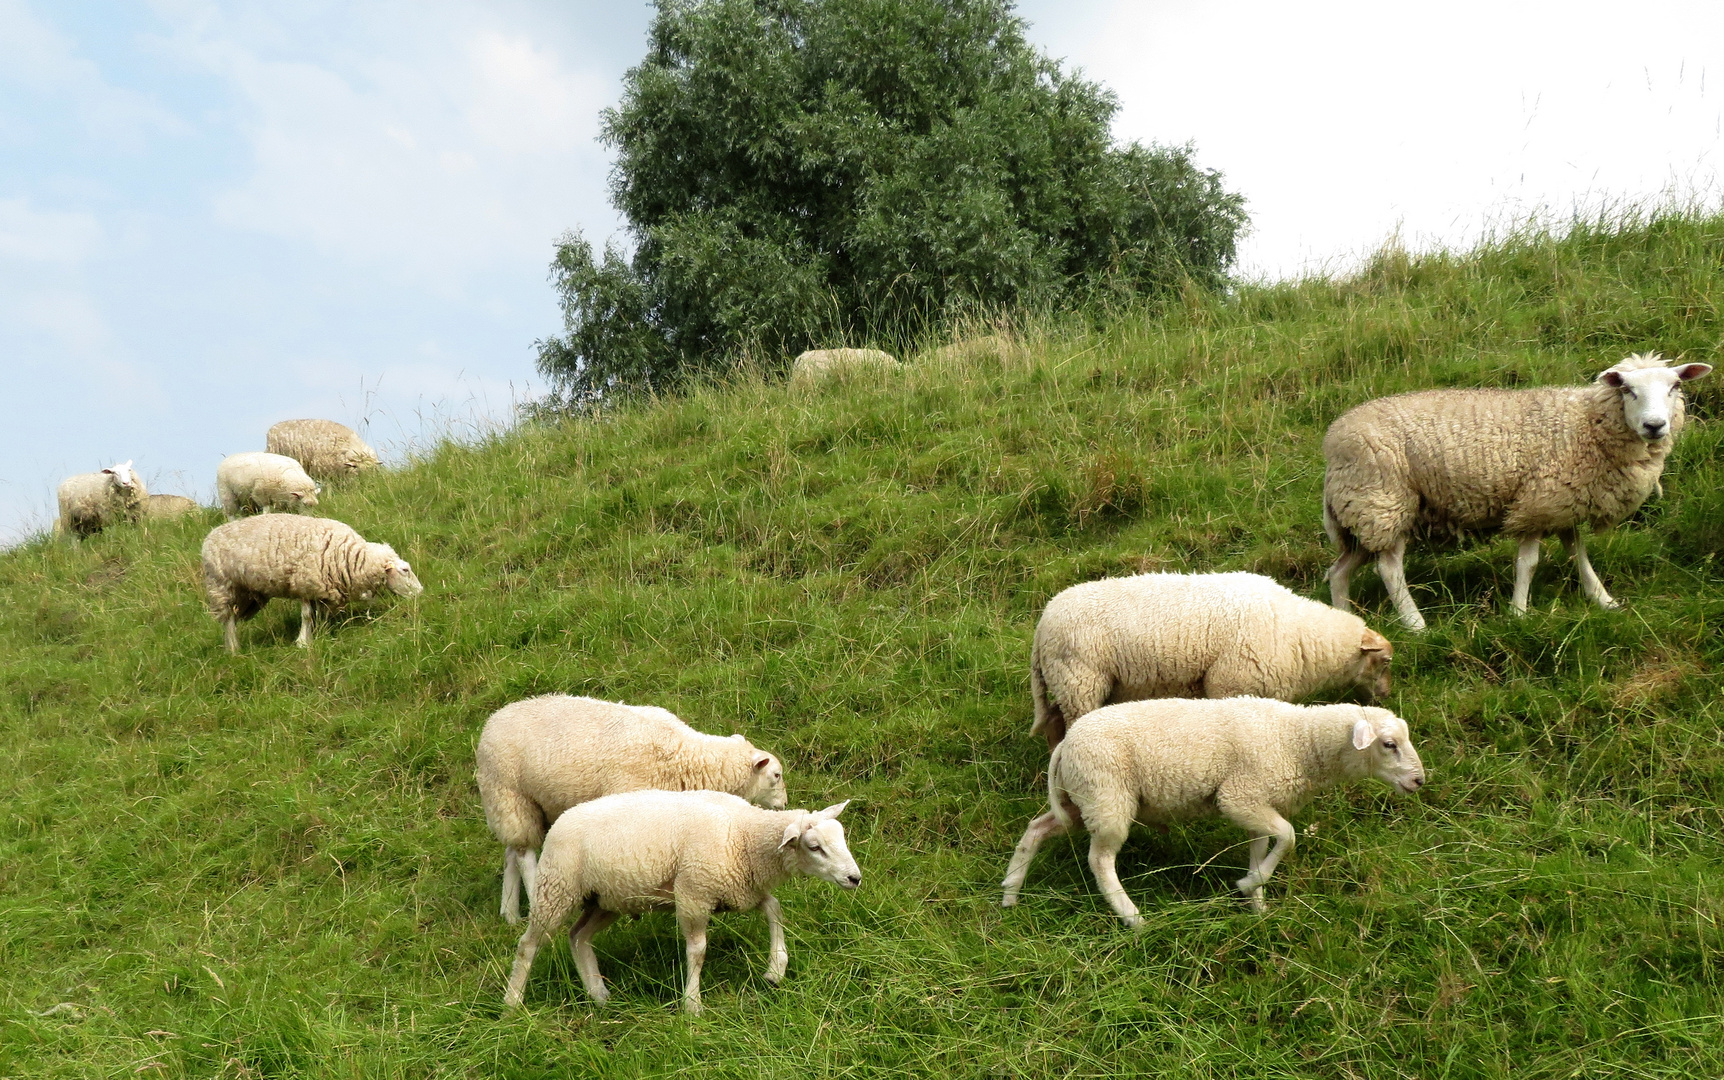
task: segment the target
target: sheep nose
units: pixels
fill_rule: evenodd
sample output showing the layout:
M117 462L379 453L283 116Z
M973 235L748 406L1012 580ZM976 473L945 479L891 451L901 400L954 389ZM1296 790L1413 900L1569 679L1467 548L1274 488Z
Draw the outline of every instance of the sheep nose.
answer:
M1642 425L1649 439L1655 439L1661 436L1666 425L1664 421L1647 421Z
M861 875L858 873L853 873L847 876L846 881L847 885L852 888L859 887L861 880Z

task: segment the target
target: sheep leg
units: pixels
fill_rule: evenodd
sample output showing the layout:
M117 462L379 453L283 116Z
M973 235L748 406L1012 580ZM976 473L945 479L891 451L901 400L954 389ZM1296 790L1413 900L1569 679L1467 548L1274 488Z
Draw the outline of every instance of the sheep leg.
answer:
M1107 901L1128 926L1134 928L1141 926L1143 922L1138 910L1126 893L1118 877L1115 866L1116 857L1128 834L1129 825L1127 829L1092 831L1089 863Z
M537 856L535 851L530 847L520 849L519 862L522 883L527 897L529 915L533 907L537 876Z
M1378 559L1379 575L1396 607L1401 620L1405 626L1414 631L1425 630L1426 624L1415 603L1406 584L1404 570L1404 558L1407 540L1403 538L1379 554Z
M301 603L301 627L295 644L301 647L308 647L310 642L313 618L313 606L311 601L307 600Z
M595 1001L604 1002L609 1000L610 994L600 973L592 943L593 936L620 918L620 914L595 907L587 908L570 933L570 943L576 967L586 991Z
M537 952L549 929L538 922L529 920L529 924L519 941L504 1000L505 1011L519 1007L524 999L524 993L530 970Z
M1008 907L1016 905L1030 865L1041 844L1048 838L1067 833L1069 829L1051 810L1032 820L1016 848L1009 864L1007 874L1002 884L1004 889L1002 906Z
M787 971L788 955L782 921L781 907L776 898L768 894L760 906L767 920L770 940L770 961L764 977L768 983L774 985L779 983Z
M1231 820L1245 828L1253 835L1253 866L1236 884L1237 891L1251 899L1273 873L1280 860L1295 845L1295 833L1291 824L1271 807L1243 811L1225 812ZM1255 858L1256 842L1273 837L1274 843L1262 859Z
M702 1008L700 996L700 978L707 946L707 928L710 915L708 911L679 904L677 912L678 923L685 940L688 969L688 976L684 997L684 1010L692 1015L698 1015Z
M1369 557L1369 552L1357 547L1350 550L1344 551L1326 573L1331 589L1331 605L1338 610L1347 611L1351 609L1350 596L1350 579L1352 572L1365 562Z
M520 877L519 857L516 847L506 847L505 862L503 873L500 913L508 924L515 925L520 921L519 907Z
M237 654L239 647L237 635L236 617L231 613L223 618L223 639L226 649L231 653Z
M1515 564L1516 575L1512 600L1512 607L1517 614L1525 614L1528 608L1532 577L1540 558L1541 536L1522 538L1518 546Z
M1267 835L1253 838L1250 846L1248 872L1254 874L1259 872L1268 849L1270 839ZM1250 904L1255 911L1262 912L1267 910L1263 888L1260 884L1249 896Z
M1577 569L1584 595L1605 609L1616 609L1621 607L1621 603L1610 596L1591 565L1582 537L1577 529L1568 529L1559 534L1565 549Z

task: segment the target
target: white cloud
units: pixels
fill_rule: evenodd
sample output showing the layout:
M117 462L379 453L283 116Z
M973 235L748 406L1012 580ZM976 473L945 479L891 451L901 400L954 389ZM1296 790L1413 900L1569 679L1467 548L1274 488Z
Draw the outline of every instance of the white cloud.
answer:
M547 264L552 238L602 205L606 158L595 142L598 112L616 92L610 80L568 67L554 51L526 36L496 30L478 6L452 5L437 19L409 20L412 31L368 39L348 26L343 53L299 40L293 27L225 19L205 8L183 28L178 43L184 54L232 83L242 104L241 126L255 161L248 175L216 196L214 211L222 225L313 243L319 251L449 293L474 274L503 265Z
M0 261L73 265L81 262L93 253L103 239L103 229L93 214L81 212L69 212L33 209L28 199L0 199Z
M24 0L0 0L0 80L34 97L65 99L88 136L100 139L111 149L138 150L148 135L156 133L178 134L188 130L184 123L143 93L109 84L95 64L78 55L73 43L48 23L34 15ZM18 131L32 127L32 109L13 99L10 117L0 116L6 127Z
M1119 136L1168 143L1196 142L1200 163L1224 170L1230 187L1250 197L1254 230L1242 251L1245 270L1278 276L1371 250L1398 227L1408 243L1468 243L1492 220L1547 209L1561 216L1579 206L1702 190L1714 193L1724 107L1724 7L1709 3L1647 3L1628 9L1599 3L1563 6L1489 3L1390 5L1366 3L1190 5L1119 0L1072 58L1120 94Z

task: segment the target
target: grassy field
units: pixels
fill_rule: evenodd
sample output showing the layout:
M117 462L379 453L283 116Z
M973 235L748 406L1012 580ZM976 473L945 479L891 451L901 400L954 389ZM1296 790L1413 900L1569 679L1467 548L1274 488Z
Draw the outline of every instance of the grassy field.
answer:
M1465 256L1381 256L1358 278L1190 296L1164 313L1036 330L1027 364L938 366L801 393L751 378L587 420L538 423L331 491L319 509L401 549L428 586L422 599L358 610L304 651L292 647L298 612L280 601L242 629L243 654L229 658L201 605L196 550L210 521L111 532L77 548L41 539L0 555L0 1077L1104 1076L1523 1077L1724 1076L1724 746L1719 671L1724 668L1724 372L1694 385L1690 429L1665 474L1666 496L1593 544L1595 562L1623 611L1588 607L1553 541L1525 619L1507 616L1511 544L1415 550L1408 575L1433 627L1420 639L1398 631L1372 572L1356 592L1397 648L1395 709L1409 719L1432 780L1417 798L1365 786L1329 794L1300 816L1301 842L1271 882L1266 917L1230 897L1246 839L1223 821L1133 837L1120 869L1148 924L1127 932L1097 895L1079 842L1049 842L1016 909L997 906L1007 855L1043 798L1044 745L1029 735L1028 639L1044 601L1073 582L1149 569L1252 569L1324 596L1320 434L1344 408L1377 395L1426 386L1574 383L1641 348L1719 363L1724 331L1724 218L1675 215L1514 237ZM709 732L741 731L785 758L794 806L853 799L844 819L867 880L853 895L805 878L784 887L791 969L780 989L764 984L766 926L756 913L715 918L699 1019L678 1014L682 950L670 915L621 922L597 940L616 1001L595 1009L560 942L542 954L521 1013L499 1015L515 934L496 914L501 852L486 832L471 771L482 719L505 701L552 690L661 704Z

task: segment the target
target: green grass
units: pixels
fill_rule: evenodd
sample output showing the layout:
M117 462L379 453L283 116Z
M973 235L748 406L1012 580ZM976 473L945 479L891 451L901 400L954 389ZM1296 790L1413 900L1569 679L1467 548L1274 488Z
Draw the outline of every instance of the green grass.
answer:
M1505 615L1513 555L1507 542L1413 553L1409 575L1433 628L1421 639L1397 631L1375 574L1359 575L1359 596L1398 649L1395 708L1410 720L1432 781L1416 799L1365 786L1329 793L1299 818L1302 841L1271 882L1265 918L1228 895L1244 861L1243 836L1222 821L1133 837L1120 868L1148 926L1126 932L1097 895L1079 843L1049 842L1016 909L997 907L1006 858L1043 796L1044 748L1029 735L1028 642L1040 606L1073 582L1148 569L1253 569L1321 596L1320 435L1333 416L1369 397L1423 386L1576 383L1634 349L1720 362L1724 218L1673 214L1518 235L1467 255L1383 256L1353 281L1256 287L1106 324L1043 326L1024 366L933 367L801 393L746 379L576 422L538 423L330 491L321 509L402 550L428 585L421 600L358 610L302 652L291 645L298 613L280 601L242 629L243 654L229 658L200 602L196 549L210 521L111 532L78 548L39 540L0 556L0 1076L695 1076L1692 1077L1724 1075L1723 708L1724 376L1696 383L1690 429L1664 477L1667 495L1594 544L1595 562L1623 612L1588 607L1553 543L1524 620ZM791 972L778 990L764 985L765 922L753 913L715 918L700 1019L680 1016L681 947L670 915L620 923L597 940L616 1001L595 1009L560 942L541 955L521 1013L499 1015L515 934L496 914L501 852L485 830L472 777L472 746L485 715L508 700L551 690L662 704L709 732L741 731L784 756L795 806L854 799L845 819L866 883L854 895L805 879L785 886Z

